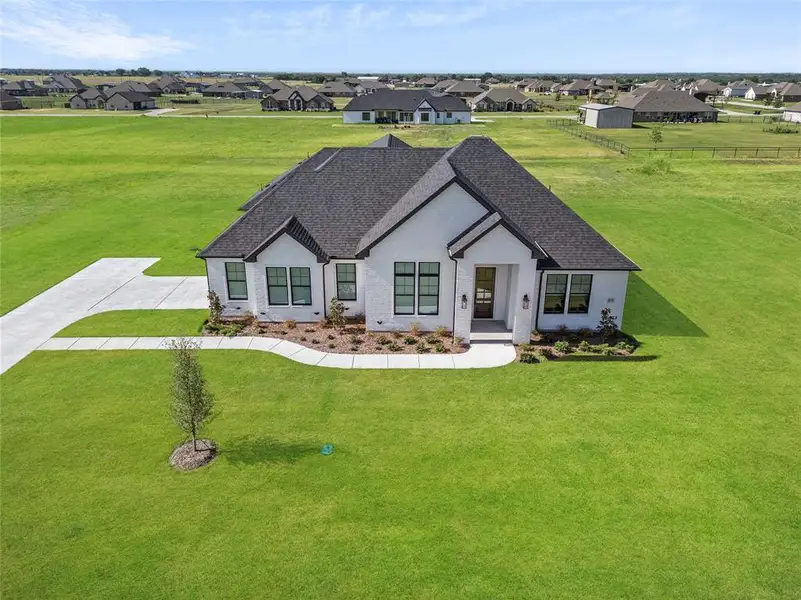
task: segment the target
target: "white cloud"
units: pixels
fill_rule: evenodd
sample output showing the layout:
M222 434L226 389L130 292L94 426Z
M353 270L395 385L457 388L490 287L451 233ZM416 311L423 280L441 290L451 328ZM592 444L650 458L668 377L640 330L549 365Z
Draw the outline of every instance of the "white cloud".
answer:
M383 25L390 18L392 11L391 7L379 10L367 8L361 2L350 7L346 13L346 22L348 26L357 29L365 27L372 28Z
M72 58L78 60L104 60L126 62L133 62L151 58L178 54L194 46L165 34L156 34L132 32L130 27L114 15L96 11L82 4L70 3L58 3L38 0L6 0L4 4L3 17L0 27L0 36L35 47L38 51Z

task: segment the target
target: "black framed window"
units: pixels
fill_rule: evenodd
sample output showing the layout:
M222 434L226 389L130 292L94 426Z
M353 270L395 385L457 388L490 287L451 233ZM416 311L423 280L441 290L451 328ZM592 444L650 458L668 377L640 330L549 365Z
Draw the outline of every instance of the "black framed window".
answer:
M430 113L428 112L421 112L420 117L421 122L429 122L430 118Z
M398 315L410 315L414 314L415 275L415 262L396 262L394 265L394 313Z
M365 121L369 121L370 119L370 112L362 112L362 120Z
M452 112L447 112L446 115L447 118L452 118Z
M336 275L337 297L338 301L354 301L357 299L356 284L356 265L353 263L344 263L340 264L336 264Z
M286 268L284 267L266 267L267 275L268 304L272 306L284 306L289 304L288 290Z
M440 263L436 262L419 262L418 289L418 314L423 315L437 315L438 311L439 297Z
M226 262L225 266L228 296L229 300L247 300L248 296L245 269L244 263Z
M290 267L290 273L292 300L292 305L312 305L311 288L311 276L309 267Z
M585 274L577 275L575 274L571 276L570 291L568 302L568 313L573 314L588 314L593 275Z
M568 276L565 274L548 274L546 280L546 286L543 310L544 314L563 314L565 309L565 300Z

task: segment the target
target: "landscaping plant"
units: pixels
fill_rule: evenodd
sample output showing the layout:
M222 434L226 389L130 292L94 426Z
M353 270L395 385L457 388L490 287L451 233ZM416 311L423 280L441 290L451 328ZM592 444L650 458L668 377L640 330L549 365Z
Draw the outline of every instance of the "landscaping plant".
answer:
M604 341L611 339L617 334L618 329L616 321L617 321L617 317L611 314L611 308L606 307L601 310L601 317L597 329Z
M219 326L222 313L222 306L218 294L213 291L208 291L209 313L209 323L215 326Z
M328 314L328 320L332 327L340 330L344 328L346 324L345 314L346 308L344 304L336 297L332 297L329 305Z
M213 417L214 397L208 389L197 356L198 346L196 342L186 338L180 338L170 343L174 361L172 390L173 400L171 411L174 422L185 434L191 435L193 450L198 453L197 440L197 435Z

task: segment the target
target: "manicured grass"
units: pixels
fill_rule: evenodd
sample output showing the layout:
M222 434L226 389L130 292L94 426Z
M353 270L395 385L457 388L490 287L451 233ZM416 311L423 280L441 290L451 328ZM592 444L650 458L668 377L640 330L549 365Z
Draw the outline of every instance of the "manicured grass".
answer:
M661 146L668 147L709 146L768 146L797 147L801 146L801 134L777 134L763 131L763 128L774 126L768 123L702 123L698 124L665 124L663 128L663 141ZM648 134L654 124L638 123L633 129L609 129L599 130L591 128L587 129L634 147L653 147Z
M627 363L556 362L483 371L346 371L309 367L260 352L204 351L200 356L221 412L208 431L223 449L213 466L192 474L173 473L165 461L181 437L168 418L171 360L168 352L36 352L2 376L2 473L0 503L4 598L380 597L477 598L795 598L801 586L801 443L801 359L798 309L801 245L798 162L674 161L671 173L651 175L640 160L622 158L528 120L508 119L479 130L492 135L576 210L644 269L630 283L623 328L637 336L652 361ZM282 128L186 118L165 129L114 120L54 119L58 128L33 119L3 120L3 186L4 218L3 289L24 297L24 272L55 277L69 267L50 263L110 255L166 256L158 268L184 273L183 248L225 223L263 175L320 146L370 141L378 128L333 127L297 120L275 141ZM166 336L168 310L78 324L101 336L122 324ZM453 140L477 129L399 130L412 143ZM109 154L105 178L89 167L90 158ZM337 446L330 458L318 454L323 443ZM38 153L31 134L16 123L39 131ZM93 152L84 137L95 137Z
M275 176L325 146L364 145L391 131L416 145L448 146L472 134L491 135L528 166L566 157L607 156L608 152L577 139L563 139L565 134L547 129L541 121L509 118L492 123L457 126L393 128L365 125L345 126L333 119L177 119L76 117L72 118L3 118L0 163L3 249L0 266L1 306L4 313L103 256L155 256L163 259L149 270L150 274L203 274L203 263L194 255L237 216L237 207ZM36 264L35 277L29 270Z
M192 336L200 334L204 322L208 316L208 310L126 310L101 313L83 319L67 327L58 333L55 337L82 337L115 336L119 337L148 336Z

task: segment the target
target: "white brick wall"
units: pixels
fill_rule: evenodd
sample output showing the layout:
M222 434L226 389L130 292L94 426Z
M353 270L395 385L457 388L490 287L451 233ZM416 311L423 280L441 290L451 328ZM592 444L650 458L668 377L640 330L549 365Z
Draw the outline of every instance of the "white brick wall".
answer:
M424 330L432 330L439 326L444 326L450 329L453 325L453 296L454 264L447 252L446 244L486 213L486 209L455 183L443 192L373 248L365 261L365 307L368 327L376 330L407 329L412 322L418 322ZM394 264L396 262L440 262L440 281L439 314L435 316L415 315L394 315Z
M325 267L325 305L327 309L332 297L337 296L336 275L336 264L340 263L349 264L355 264L356 268L357 292L356 297L356 301L342 301L347 309L346 316L350 317L365 313L365 291L364 287L365 275L365 266L363 260L354 260L331 260Z
M623 312L625 301L628 277L628 271L545 271L543 275L547 277L548 273L559 274L592 274L593 278L590 299L589 310L587 314L553 314L543 314L543 308L546 285L544 281L540 291L539 314L537 322L537 328L544 331L555 330L564 325L573 330L584 328L595 329L599 323L601 310L607 306L612 310L612 314L617 317L618 327L622 328L623 322ZM568 277L568 296L570 282Z

